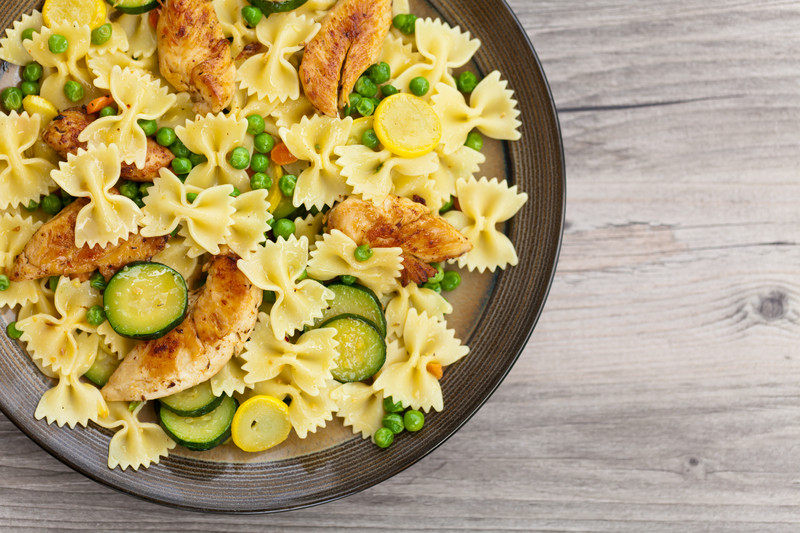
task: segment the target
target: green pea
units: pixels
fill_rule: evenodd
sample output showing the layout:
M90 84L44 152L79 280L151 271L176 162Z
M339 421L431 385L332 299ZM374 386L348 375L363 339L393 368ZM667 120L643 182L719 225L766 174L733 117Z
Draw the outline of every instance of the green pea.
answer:
M368 70L367 74L372 81L376 84L382 84L388 82L391 77L391 69L387 62L381 62L371 66Z
M134 199L138 196L139 190L138 185L133 182L127 181L122 183L118 188L121 195L126 197L130 199Z
M347 117L352 115L354 110L351 106L350 104L346 104L344 108L343 109L343 113L345 117Z
M99 291L104 291L107 285L107 283L103 275L96 271L90 278L90 286L95 289Z
M384 97L388 97L398 93L399 91L395 86L387 84L388 85L383 85L381 88L381 93L382 93Z
M56 291L60 281L60 276L51 276L48 280L48 284L47 282L48 288L52 291Z
M177 174L187 174L191 171L192 167L191 161L187 158L174 158L171 164L173 171Z
M149 194L149 190L153 185L152 183L144 182L139 185L139 195L143 197L148 195Z
M471 93L476 87L478 83L477 76L473 72L469 71L463 71L458 77L456 81L457 87L459 91L466 93Z
M100 305L95 305L88 309L86 315L86 319L88 323L94 326L99 326L106 320L106 316L103 307Z
M380 143L374 129L369 129L362 134L361 141L363 145L374 150L378 147Z
M238 197L241 193L239 189L235 187L234 187L232 191L229 195L230 196L234 198Z
M253 114L246 117L247 123L248 121L247 133L254 136L263 132L265 128L265 122L262 116L255 114Z
M383 401L383 407L386 412L391 413L398 413L403 412L404 408L401 402L394 402L392 397L386 397Z
M23 81L20 85L20 89L23 95L23 96L34 95L38 95L40 91L39 83L27 81Z
M447 271L444 275L443 279L441 283L441 288L445 291L451 291L456 289L460 285L461 281L461 277L459 273L455 271Z
M46 213L50 215L55 215L61 210L63 206L62 199L58 196L54 194L46 195L41 201L42 210Z
M2 103L3 107L9 111L21 109L22 103L23 95L21 90L15 87L9 87L0 92L0 100Z
M406 430L410 432L415 432L421 430L424 424L424 414L420 411L411 409L405 412L403 416L404 425Z
M5 275L4 274L0 274L0 291L4 291L8 290L10 286L10 282L9 278Z
M49 37L48 42L48 47L51 53L55 54L59 54L63 53L67 51L69 45L68 40L63 36L58 34L54 34Z
M162 127L157 131L156 138L157 143L162 146L166 147L170 147L177 139L175 132L172 128L166 127Z
M245 6L241 11L242 17L245 21L248 26L252 28L257 26L263 15L262 11L258 7L252 6Z
M145 205L141 197L137 196L137 197L133 199L133 200L137 207L142 208L145 206Z
M157 132L158 128L156 120L138 119L137 123L144 132L146 136L152 136Z
M173 237L177 236L181 228L181 227L179 224L170 234L171 237Z
M276 301L276 293L273 291L264 290L263 293L263 302L266 303L274 304Z
M454 208L455 200L455 199L452 195L447 202L440 208L439 212L440 214L444 214Z
M204 155L191 152L188 157L193 167L197 166L203 163L207 162L207 158Z
M300 276L294 281L299 282L308 278L308 276L307 269L304 269Z
M249 167L250 161L250 155L248 151L245 147L240 146L234 149L230 154L228 161L231 166L236 169L243 170Z
M288 174L280 177L278 184L281 191L284 196L288 198L292 197L294 193L297 181L297 177L294 175Z
M99 117L103 118L101 117L113 116L117 115L117 109L112 106L104 106L99 112Z
M27 64L23 70L22 75L22 80L27 81L34 82L39 80L43 73L43 68L38 62L32 62Z
M111 38L113 30L110 23L106 23L91 31L91 43L95 45L102 45L108 42Z
M28 40L32 39L35 32L33 28L27 28L21 33L21 37L22 41Z
M176 139L169 147L174 156L180 158L188 158L191 153L181 140L176 138Z
M371 98L377 95L378 88L374 81L367 77L363 76L358 79L355 85L355 91L363 97Z
M429 277L427 281L433 283L439 283L443 280L445 271L441 263L432 263L431 266L435 268L437 271L436 275Z
M435 292L440 294L442 292L442 288L440 283L433 282L429 281L426 281L422 286L422 288L429 289L435 291Z
M382 418L382 426L392 431L393 434L397 434L401 433L404 429L404 421L403 416L397 413L389 413Z
M370 259L373 255L373 251L368 244L364 244L357 247L354 252L354 256L356 260L360 262L364 262Z
M196 199L198 195L199 194L192 192L190 192L186 194L186 199L188 203L193 203Z
M250 184L252 190L266 189L270 189L272 186L272 179L266 174L262 172L257 172L251 177ZM255 160L255 154L254 157Z
M287 239L295 232L296 228L295 223L291 220L283 218L275 221L272 227L273 233L277 239L279 236L280 238Z
M270 164L270 160L268 156L264 154L260 153L256 153L252 156L250 165L253 170L258 173L266 172Z
M274 148L275 144L275 139L268 133L264 132L255 136L254 142L254 146L255 150L260 153L268 153Z
M9 323L6 329L6 332L9 338L16 340L20 339L23 333L23 332L16 327L17 323L16 321Z
M419 97L423 96L429 91L430 87L428 80L423 77L416 77L411 80L409 84L409 89L411 93Z
M376 445L381 448L388 448L393 442L394 438L394 434L389 428L382 427L376 431L373 437Z
M68 80L63 87L63 91L66 97L72 102L78 102L84 98L84 87L79 83L73 80Z
M394 17L393 21L393 25L398 29L405 34L413 34L415 31L415 25L417 17L412 14L401 14Z
M352 107L355 108L362 99L362 96L359 94L354 92L350 94L349 98L349 102Z
M31 200L24 208L29 211L34 211L39 207L39 203L33 200Z
M471 131L468 135L464 145L477 151L481 150L483 146L483 139L481 135L476 131Z
M356 106L356 110L363 116L366 117L372 115L374 111L375 107L372 101L366 98L362 98Z
M342 275L338 277L342 283L349 285L356 283L357 279L355 276L347 275Z
M75 197L71 196L68 192L63 189L60 190L60 195L62 202L63 206L67 206L75 200Z

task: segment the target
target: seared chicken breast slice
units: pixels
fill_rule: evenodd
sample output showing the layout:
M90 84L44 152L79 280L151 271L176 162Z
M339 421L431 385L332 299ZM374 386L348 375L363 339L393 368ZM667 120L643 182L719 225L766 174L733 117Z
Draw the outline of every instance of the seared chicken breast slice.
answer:
M358 79L377 59L392 23L392 0L340 0L323 20L321 29L305 48L299 72L305 94L317 110L326 115L334 117L338 115L338 109L348 103L349 96Z
M236 266L236 257L232 255L220 255L212 258L207 265L208 277L204 286L191 294L189 311L183 322L163 337L142 343L127 355L101 391L107 401L141 401L161 398L184 390L206 381L219 372L232 356L240 352L255 326L263 292L252 284Z
M77 107L65 110L53 119L42 133L42 139L65 159L70 154L76 154L79 148L86 149L88 144L78 140L79 135L96 117L86 112L85 108ZM148 136L147 143L147 154L145 166L141 169L132 164L123 163L120 172L121 178L139 182L152 182L159 174L159 170L170 165L175 156L169 149L160 145Z
M194 110L202 114L219 112L229 105L235 92L235 67L231 52L230 44L226 39L212 3L208 0L168 0L161 9L157 27L157 37L160 73L178 90L191 93L196 102Z
M107 279L130 262L148 260L165 248L169 236L145 238L137 234L130 234L127 240L121 241L116 245L110 244L105 247L96 246L91 249L87 244L80 248L75 245L75 224L78 212L89 202L84 198L79 198L72 202L53 218L39 228L16 258L13 266L8 275L11 281L33 280L56 275L65 275L85 280L97 269Z
M441 216L433 213L424 205L402 197L390 196L380 206L354 197L349 198L329 211L327 215L327 224L330 229L338 229L347 235L358 244L368 244L372 247L400 247L403 251L403 268L401 280L404 286L411 282L422 283L437 272L428 263L439 262L458 257L472 250L472 243Z

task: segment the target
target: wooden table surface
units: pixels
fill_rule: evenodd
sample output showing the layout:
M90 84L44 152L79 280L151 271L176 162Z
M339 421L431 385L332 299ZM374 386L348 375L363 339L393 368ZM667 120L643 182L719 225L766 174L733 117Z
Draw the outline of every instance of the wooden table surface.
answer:
M213 516L175 511L119 494L74 472L37 447L0 414L0 530L64 530L277 531L357 529L471 531L800 531L800 250L800 68L800 2L721 0L511 0L545 66L561 116L568 174L567 224L559 268L545 311L523 356L493 398L457 435L428 457L396 477L358 495L325 506L271 516Z

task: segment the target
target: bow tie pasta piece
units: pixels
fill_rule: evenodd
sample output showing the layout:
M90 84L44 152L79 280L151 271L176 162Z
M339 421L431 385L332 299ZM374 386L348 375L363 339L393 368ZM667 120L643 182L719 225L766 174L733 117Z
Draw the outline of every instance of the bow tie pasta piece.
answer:
M295 227L296 228L294 233L297 238L305 237L308 239L310 249L316 248L316 242L322 238L321 234L323 229L324 213L320 212L315 215L310 213L304 217L298 217L294 219Z
M485 176L479 180L472 178L468 180L459 179L456 185L457 195L461 211L451 211L445 214L444 218L473 243L473 249L456 260L461 268L466 267L471 271L477 268L481 273L487 270L494 271L498 268L504 269L508 265L515 266L519 261L513 245L506 235L496 229L496 224L507 221L524 205L528 198L527 193L517 193L517 186L509 187L505 181L500 182L495 178L489 181Z
M410 91L409 86L411 80L417 77L425 77L433 87L440 82L455 88L456 83L449 71L463 66L470 60L480 47L480 40L471 38L469 32L462 32L459 27L453 28L438 19L434 20L428 19L417 19L414 34L418 51L428 61L421 63L417 63L409 67L391 83L401 91Z
M439 168L428 176L432 183L430 197L422 195L430 209L436 213L456 192L456 183L458 179L471 179L487 158L480 152L465 146L460 147L450 154L445 154L441 144L436 151L439 158Z
M44 393L39 402L33 416L38 420L45 418L48 424L55 422L60 428L65 424L73 429L76 425L87 426L90 420L95 422L108 415L108 409L99 389L88 383L83 382L79 379L92 365L100 348L100 338L97 334L79 333L76 336L77 349L76 354L70 365L64 366L58 374L58 384Z
M410 310L414 309L420 314L424 312L430 317L441 320L445 319L443 315L452 313L453 307L446 299L432 289L422 288L413 283L411 283L405 287L400 288L396 296L388 302L385 313L389 337L400 338L405 328L406 318Z
M161 263L180 273L185 280L188 286L192 286L194 282L200 274L200 266L198 256L190 256L188 252L193 247L188 239L177 236L169 240L164 250L153 256L152 261Z
M243 51L246 45L256 41L256 30L248 26L241 13L243 8L250 5L246 0L211 0L219 21L220 26L226 38L230 40L231 55L235 58Z
M389 65L391 74L393 78L397 78L411 66L422 62L422 58L421 54L414 52L413 47L410 43L405 43L402 38L394 36L391 33L387 35L376 63L384 62Z
M27 344L27 348L32 357L37 359L46 367L58 374L66 374L76 357L78 350L76 331L95 332L95 327L88 323L86 316L88 309L101 303L102 299L98 292L91 287L89 282L81 282L62 277L55 292L55 306L57 315L43 314L33 315L17 322L17 328L23 332L21 340Z
M365 200L369 200L379 206L393 190L394 184L393 179L399 176L427 176L438 169L438 160L436 153L432 152L417 158L402 158L385 149L377 152L363 145L338 146L334 151L339 157L337 164L342 167L341 174L347 178L347 184L353 187L354 193L362 195Z
M289 397L291 401L288 408L290 421L299 438L304 439L311 433L315 433L318 428L326 426L327 421L332 420L336 404L329 398L330 390L336 386L336 382L331 381L316 395L303 391L292 380L288 371L284 371L273 379L255 384L253 391L255 395L266 395L281 398Z
M387 346L387 360L374 384L375 389L383 392L384 396L416 409L428 412L432 408L440 412L443 407L442 391L438 378L430 371L428 365L433 364L445 367L468 355L469 349L454 337L454 330L448 330L444 322L428 316L425 312L419 313L414 309L409 309L402 337L404 346L397 341L390 341Z
M31 237L42 224L42 222L17 214L5 213L0 216L0 274L6 274L13 266L15 258L23 249ZM5 290L0 292L0 310L4 307L12 308L18 305L35 304L41 299L46 299L41 291L38 281L25 281L19 282L15 281Z
M350 117L342 119L314 115L311 119L303 117L300 122L289 128L280 128L280 135L291 153L297 158L310 163L309 167L302 171L297 179L293 200L296 207L303 205L308 209L315 207L322 209L325 205L332 206L337 200L341 200L350 192L350 188L340 174L340 167L331 160L335 148L343 145L347 142L354 120Z
M191 248L208 252L214 255L220 254L220 245L224 244L229 233L235 211L233 199L230 195L234 188L230 185L222 185L201 190L192 187L192 191L200 190L193 202L187 200L188 189L170 170L161 169L159 178L156 178L144 201L141 235L145 237L152 237L170 234L182 223L180 234L191 241ZM193 257L199 255L199 250Z
M95 55L91 53L87 59L87 66L94 76L94 84L97 88L108 90L110 87L111 74L115 67L121 70L129 69L133 71L137 71L144 75L151 71L155 70L157 66L157 57L153 56L148 58L134 59L128 55L120 51L106 53L102 55Z
M355 251L358 245L349 237L339 230L335 229L331 233L325 234L322 240L318 242L316 250L311 252L311 259L308 265L308 275L316 279L329 280L341 275L350 275L356 277L360 283L373 291L379 298L383 295L396 289L402 266L402 248L373 248L373 255L367 261L358 261L355 257Z
M464 96L456 89L442 83L435 86L435 93L432 97L434 109L441 119L443 130L442 142L445 153L452 153L464 144L470 131L475 128L489 137L504 140L518 140L521 136L519 129L521 123L517 118L521 112L517 109L517 102L513 97L514 93L507 88L507 81L501 80L499 71L493 71L481 81L470 96L470 104L467 105Z
M225 237L227 245L242 258L249 258L258 248L259 244L266 240L265 234L269 229L269 221L272 217L268 210L270 205L267 199L269 191L265 189L261 189L244 193L233 199L234 212L229 234Z
M371 386L360 382L342 384L332 390L329 397L335 402L337 416L343 419L344 425L351 427L354 434L361 433L363 439L371 438L382 425L382 420L385 414L383 403L383 395Z
M246 373L243 369L244 362L240 357L234 356L221 370L210 379L212 391L215 396L220 396L224 394L232 397L235 393L242 394L246 391L244 390L253 387L245 381Z
M157 49L157 44L156 29L148 22L148 17L144 16L126 14L122 14L116 22L123 28L129 46L126 50L131 57L140 59L153 57Z
M273 136L277 136L279 129L270 115L282 104L278 101L270 102L269 100L257 98L257 95L248 95L246 90L238 87L229 106L230 111L227 116L232 116L238 119L245 119L250 115L255 114L261 116L265 119L265 130Z
M194 103L190 94L186 92L178 92L176 95L176 103L159 119L158 124L159 128L166 127L175 129L180 126L185 126L187 122L196 120L199 116L193 109Z
M59 169L52 172L51 177L61 188L74 197L84 197L89 199L89 203L78 212L75 224L75 245L80 248L86 244L91 248L97 245L104 247L109 244L117 244L120 239L126 239L128 235L137 231L142 212L131 199L111 192L120 176L120 154L116 145L107 146L103 145L87 150L79 149L77 155L70 154L67 161L60 164Z
M247 121L243 118L227 117L220 113L216 115L209 114L175 129L178 137L190 151L205 156L206 161L193 167L186 179L187 185L205 188L223 184L229 184L240 190L249 190L249 177L245 170L235 169L228 161L229 154L235 148L242 145L246 139Z
M30 116L25 112L19 115L13 110L10 115L0 114L0 211L26 204L31 201L38 201L40 197L48 193L53 184L49 175L54 166L48 161L41 158L30 158L25 155L38 139L41 119L39 115Z
M128 52L130 45L126 32L122 25L117 22L111 22L112 31L111 36L108 41L100 45L92 45L88 52L90 57L100 56L112 53L123 53ZM139 54L131 54L138 58L142 56Z
M315 36L321 26L312 19L290 12L277 15L272 15L258 24L256 34L259 42L266 47L266 52L259 53L246 60L237 70L236 78L240 83L240 87L247 89L248 94L257 94L259 98L283 102L289 99L294 100L300 96L300 83L298 71L289 60L294 53L302 50L306 43Z
M246 373L244 380L250 385L275 378L285 371L295 385L301 390L312 395L319 395L333 378L331 371L336 365L337 350L338 342L334 339L336 331L330 328L313 329L303 334L294 344L275 336L270 323L270 317L264 313L260 313L257 323L250 340L245 344L244 350L240 356L245 362L242 368Z
M113 469L119 466L123 471L130 467L136 471L141 467L148 468L151 463L158 464L161 457L166 457L169 451L177 445L164 431L158 424L141 422L138 418L138 413L145 404L141 403L132 413L127 402L108 402L109 415L98 421L99 426L116 431L109 444L108 467Z
M299 123L305 117L312 117L316 115L316 110L308 99L304 96L300 96L299 98L281 103L269 114L274 119L278 128L287 128Z
M109 81L109 91L122 113L99 118L87 126L79 135L79 141L89 143L90 149L97 146L117 144L123 162L135 164L139 169L144 168L147 154L147 139L143 129L137 123L138 119L157 120L175 104L176 96L168 93L167 87L163 86L161 82L146 73L128 68L123 69L115 65L112 69Z
M299 16L305 16L319 22L325 16L327 11L331 9L338 0L309 0L293 11Z
M276 300L271 310L270 325L276 338L283 338L306 325L310 325L322 316L322 311L327 305L327 301L333 299L334 295L332 291L313 279L297 280L306 268L308 261L308 240L304 238L298 239L292 235L288 240L280 239L276 242L268 241L262 246L248 259L240 259L237 264L239 268L253 284L262 289L276 292Z
M16 65L22 66L34 60L23 45L22 33L26 30L31 29L38 33L41 29L43 24L43 18L41 12L37 10L33 10L29 15L25 13L6 30L5 35L0 41L0 59Z

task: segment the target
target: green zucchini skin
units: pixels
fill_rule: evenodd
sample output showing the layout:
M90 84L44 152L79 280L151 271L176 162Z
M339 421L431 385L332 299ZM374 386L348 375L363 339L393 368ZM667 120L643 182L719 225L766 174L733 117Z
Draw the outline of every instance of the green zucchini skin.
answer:
M197 451L207 451L227 441L231 434L231 425L239 403L234 398L224 395L221 404L212 411L200 417L182 417L163 407L160 401L156 403L156 413L161 426L168 435L179 444L190 450Z
M158 0L106 0L106 2L125 14L140 14L148 12L158 7Z
M339 343L338 348L337 367L331 371L334 379L342 383L362 381L370 378L379 371L386 361L386 343L384 338L372 323L359 316L350 314L343 314L332 318L323 323L320 327L336 329L336 338Z
M222 403L224 396L215 396L211 388L210 382L204 382L191 388L160 399L161 406L182 417L198 417L206 414L214 410Z
M380 301L372 290L359 284L349 285L335 282L327 287L335 293L334 299L330 301L329 306L323 310L323 316L315 321L314 328L338 315L355 315L367 321L385 338L387 327L384 313Z
M91 367L85 372L84 377L98 387L102 388L119 365L121 361L116 355L107 352L101 349L98 353Z
M148 340L162 337L184 320L188 306L188 291L185 280L178 272L163 264L151 262L133 262L122 268L109 280L103 295L104 310L109 323L116 333L128 338ZM157 314L152 307L158 296L165 294L163 288L155 285L155 276L166 276L165 281L172 296L177 299L172 308L166 308ZM133 284L142 284L150 291L137 293L132 290ZM147 288L148 282L154 286Z
M300 7L308 1L306 0L288 0L276 2L268 0L248 0L250 4L259 8L263 14L268 15L272 13L281 13L291 11Z

